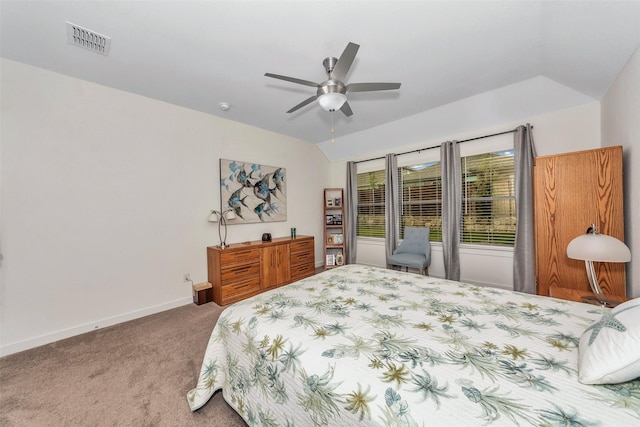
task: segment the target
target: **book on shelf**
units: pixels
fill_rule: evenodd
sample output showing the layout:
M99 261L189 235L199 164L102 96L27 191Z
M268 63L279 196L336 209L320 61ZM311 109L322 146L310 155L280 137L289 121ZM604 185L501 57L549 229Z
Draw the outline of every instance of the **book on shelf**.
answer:
M333 254L327 254L326 257L325 264L328 266L334 266L335 264L335 255Z

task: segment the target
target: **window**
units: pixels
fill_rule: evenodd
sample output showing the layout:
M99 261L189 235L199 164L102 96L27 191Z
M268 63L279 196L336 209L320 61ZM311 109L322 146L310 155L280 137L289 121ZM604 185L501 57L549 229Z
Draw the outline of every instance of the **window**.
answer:
M425 226L430 227L430 241L442 241L441 223L442 219L442 191L440 162L432 162L425 164L415 165L401 168L400 194L402 199L402 211L400 217L400 236L404 237L404 230L406 226Z
M463 157L462 161L463 203L462 243L514 246L515 241L516 213L515 205L514 162L513 150Z
M495 152L469 156L461 158L463 190L461 229L461 243L510 246L514 245L516 223L513 150ZM442 190L440 161L398 168L401 175L399 196L401 200L400 225L400 236L404 236L404 227L409 226L429 226L431 232L430 241L442 241ZM385 206L384 202L385 172L382 170L358 174L358 210L357 235L363 237L385 237Z
M368 172L357 174L357 192L358 196L357 213L357 235L361 237L385 237L385 170Z

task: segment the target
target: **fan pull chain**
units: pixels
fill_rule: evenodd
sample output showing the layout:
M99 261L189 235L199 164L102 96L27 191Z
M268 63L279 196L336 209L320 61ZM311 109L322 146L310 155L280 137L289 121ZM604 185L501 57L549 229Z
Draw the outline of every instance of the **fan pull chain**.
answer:
M332 144L335 143L334 132L334 114L335 110L331 110L331 142Z

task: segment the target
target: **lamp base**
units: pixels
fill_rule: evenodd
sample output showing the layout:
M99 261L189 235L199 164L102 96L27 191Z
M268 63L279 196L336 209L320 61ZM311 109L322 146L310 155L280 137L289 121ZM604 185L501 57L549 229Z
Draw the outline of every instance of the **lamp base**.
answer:
M587 296L582 296L582 302L591 304L603 307L611 308L615 307L620 304L620 302L605 297Z

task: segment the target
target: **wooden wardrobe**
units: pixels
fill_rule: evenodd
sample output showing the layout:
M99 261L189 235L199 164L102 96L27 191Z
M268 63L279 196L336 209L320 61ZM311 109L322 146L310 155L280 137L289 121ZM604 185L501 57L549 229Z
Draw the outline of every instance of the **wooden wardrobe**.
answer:
M585 232L591 224L595 224L599 232L615 237L624 242L622 146L616 146L584 151L537 157L534 162L534 222L536 263L535 267L537 294L579 300L579 296L589 294L590 290L584 261L567 258L566 247L572 239ZM626 292L625 263L597 263L593 262L603 293L609 296L625 298Z

